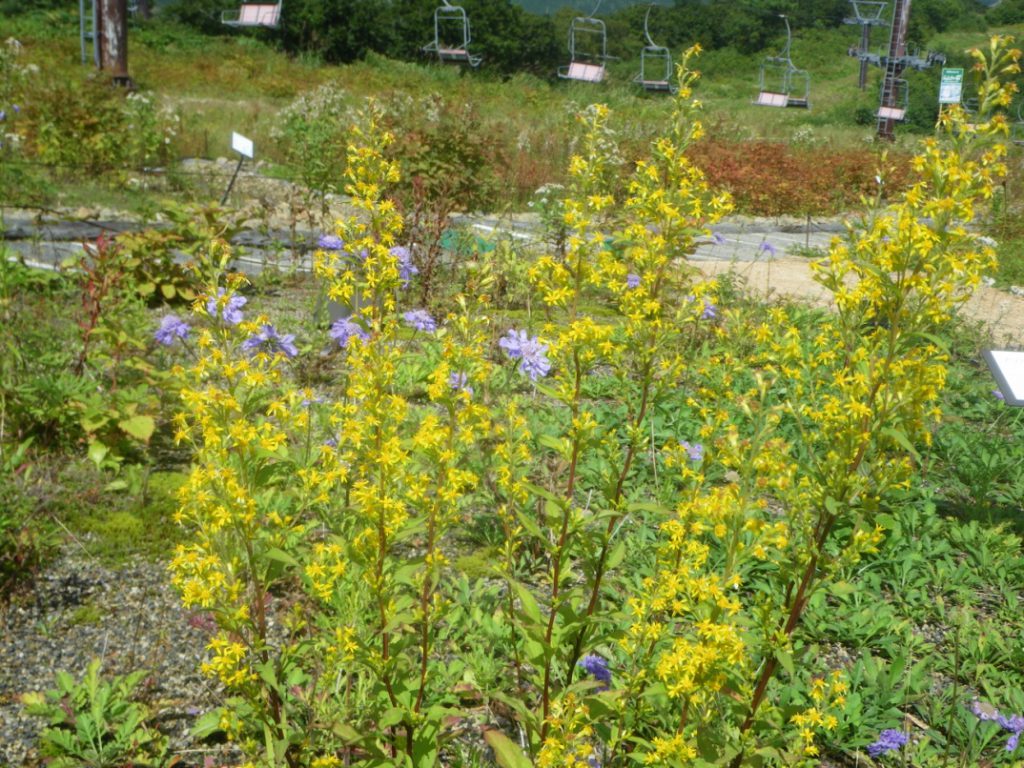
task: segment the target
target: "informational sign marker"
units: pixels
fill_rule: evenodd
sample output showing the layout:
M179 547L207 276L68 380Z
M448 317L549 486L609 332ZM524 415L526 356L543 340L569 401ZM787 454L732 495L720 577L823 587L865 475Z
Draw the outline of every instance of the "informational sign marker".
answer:
M962 97L963 80L964 74L964 69L960 68L943 68L941 71L939 95L939 104L960 104Z
M992 350L985 350L983 355L991 370L1006 403L1015 406L1024 406L1024 351Z
M238 153L250 159L254 158L254 146L252 140L236 132L232 132L232 149Z
M239 154L239 159L228 186L221 200L221 206L225 205L245 159L254 157L254 146L252 140L236 132L232 132L232 139L231 141L232 149Z

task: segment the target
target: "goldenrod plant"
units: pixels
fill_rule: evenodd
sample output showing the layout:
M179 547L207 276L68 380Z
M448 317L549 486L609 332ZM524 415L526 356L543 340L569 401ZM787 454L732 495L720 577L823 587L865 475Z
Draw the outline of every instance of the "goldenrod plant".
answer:
M500 766L815 765L822 736L836 730L849 694L845 674L806 655L799 628L808 604L885 540L879 512L889 495L913 482L914 461L937 422L947 360L940 333L993 257L968 225L1002 171L1006 76L1015 73L1019 54L999 38L977 55L982 109L971 127L952 109L916 160L920 181L893 206L869 213L814 269L835 303L810 336L792 308L772 307L767 322L755 321L686 262L730 206L686 156L703 131L692 95L694 48L683 57L671 127L620 188L614 137L605 107L586 108L558 223L562 245L529 269L537 311L507 323L493 317L486 268L441 318L412 303L416 268L388 189L401 175L372 104L351 132L345 187L357 212L321 242L314 270L343 315L314 338L297 339L258 316L250 320L242 277L214 275L195 306L195 331L177 317L160 329L169 344L184 340L196 354L183 379L177 437L195 450L178 517L191 533L170 566L185 604L211 612L219 628L202 668L227 691L225 706L202 724L237 740L253 766L439 766L486 741ZM489 520L497 538L481 559L459 557L465 530ZM295 366L306 355L335 361L336 380L307 387Z

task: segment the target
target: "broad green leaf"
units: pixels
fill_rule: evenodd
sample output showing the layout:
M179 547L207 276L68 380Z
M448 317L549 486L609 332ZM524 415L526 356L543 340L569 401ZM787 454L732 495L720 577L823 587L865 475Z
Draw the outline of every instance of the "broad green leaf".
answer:
M501 732L496 730L489 730L484 733L484 739L494 752L496 761L501 768L532 768L532 763L519 746Z
M145 415L137 415L125 420L118 421L118 426L129 435L143 442L148 442L155 429L155 423L152 417Z

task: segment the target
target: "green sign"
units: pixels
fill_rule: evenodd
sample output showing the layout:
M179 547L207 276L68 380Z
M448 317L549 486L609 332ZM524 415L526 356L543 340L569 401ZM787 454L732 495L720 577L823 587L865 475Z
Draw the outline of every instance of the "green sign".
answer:
M942 68L941 73L939 96L939 104L956 104L960 103L962 96L962 92L964 69L960 68Z

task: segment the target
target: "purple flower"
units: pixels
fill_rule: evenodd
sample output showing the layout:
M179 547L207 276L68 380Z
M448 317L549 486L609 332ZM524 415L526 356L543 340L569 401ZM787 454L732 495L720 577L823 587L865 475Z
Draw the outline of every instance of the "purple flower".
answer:
M601 684L601 690L606 690L610 687L612 680L612 676L606 660L601 656L594 654L587 654L576 664Z
M19 114L21 110L20 106L17 104L12 105L12 109L15 114Z
M992 390L992 394L997 400L1005 402L1005 397L1002 392L998 389Z
M419 331L430 333L436 332L437 326L435 321L426 310L421 309L404 312L403 317L407 325Z
M635 273L631 273L627 275L626 283L628 289L633 289L638 288L641 283L641 277Z
M191 327L173 313L164 317L161 322L160 328L154 333L154 337L157 342L163 345L168 346L172 345L176 339L187 339Z
M297 356L298 350L294 342L294 334L279 334L272 325L266 323L258 333L243 342L242 348L254 355L260 351L270 355L281 354L289 358Z
M346 318L342 318L334 322L329 331L330 337L336 341L340 347L345 348L347 347L351 338L356 337L365 341L368 337L367 332L358 324L351 320Z
M3 122L6 118L6 112L2 110L0 110L0 122Z
M894 729L886 729L881 732L877 741L867 746L866 750L871 757L875 758L887 752L897 750L906 744L908 740L908 736L901 731Z
M241 309L248 301L245 297L237 295L231 295L228 300L222 311L221 316L224 321L232 325L236 325L242 321L243 317ZM215 318L218 316L218 306L225 293L225 288L218 288L218 292L216 297L209 297L207 301L206 308L209 315Z
M1005 745L1005 751L1012 752L1017 748L1020 737L1024 729L1024 718L1020 715L1013 715L1008 718L997 713L996 720L1003 729L1012 733Z
M338 446L338 439L335 437L331 437L325 440L323 444L324 446L336 449Z
M707 320L715 319L717 316L717 309L715 304L705 299L703 301L703 310L701 316L702 319Z
M328 250L335 251L340 250L344 247L344 243L340 237L336 235L329 235L322 235L318 241L318 247L324 250Z
M725 237L721 233L717 232L712 232L711 237L712 244L717 245L725 245L726 241Z
M413 263L409 249L403 246L396 246L390 249L390 254L396 258L398 263L399 276L402 282L403 287L407 287L414 275L418 274L419 270Z
M474 394L474 390L468 383L468 375L464 372L452 372L449 377L448 382L450 387L455 390L467 392L470 397Z
M1018 733L1024 731L1024 718L1020 715L1013 715L1008 718L1001 714L997 714L996 719L1000 726L1006 730Z
M767 253L771 258L775 258L777 255L777 249L772 244L767 241L762 241L759 247L759 251L762 252Z
M995 707L988 703L976 699L971 702L970 708L971 712L981 721L995 721L1002 716Z
M510 358L520 360L519 370L535 382L550 371L551 364L545 354L548 349L547 345L540 343L537 337L529 337L524 329L519 331L512 329L499 342L499 346L503 348Z
M689 459L695 463L702 461L704 457L704 448L702 444L698 443L690 444L689 442L683 441L681 446L687 453Z

